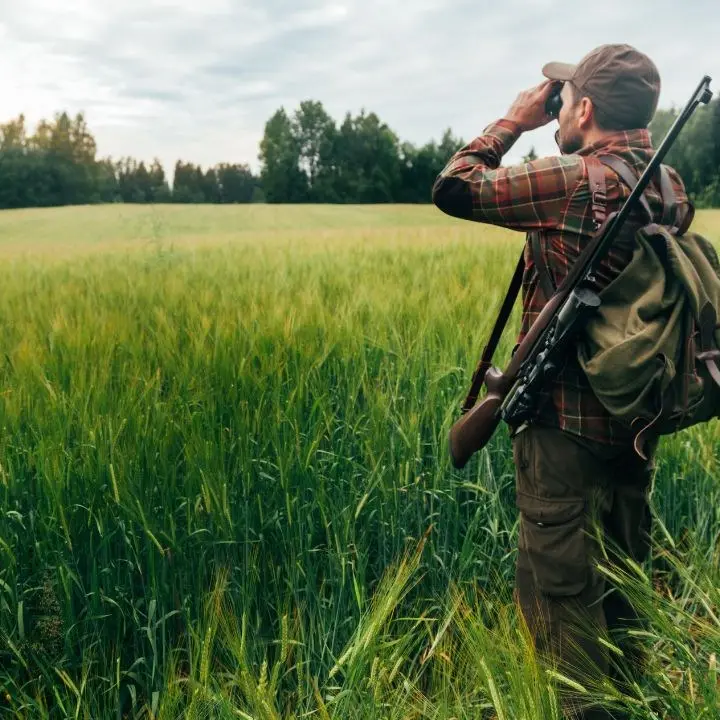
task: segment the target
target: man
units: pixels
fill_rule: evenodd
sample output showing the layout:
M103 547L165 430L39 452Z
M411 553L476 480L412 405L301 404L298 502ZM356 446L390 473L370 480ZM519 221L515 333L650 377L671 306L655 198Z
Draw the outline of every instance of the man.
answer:
M616 174L596 158L613 155L641 174L654 152L647 127L657 107L660 79L656 66L646 55L627 45L598 46L576 65L550 63L542 69L547 81L519 95L504 118L488 126L483 134L456 153L434 183L433 200L439 209L452 216L529 232L524 255L522 338L595 231L603 212L616 211L631 192ZM538 650L581 683L611 673L607 646L597 638L607 630L637 674L642 673L642 659L626 630L641 623L631 606L595 567L603 555L593 536L595 526L626 555L641 563L647 556L650 519L647 498L653 470L654 442L644 461L633 449L631 432L607 413L591 390L575 356L571 356L539 405L534 420L513 432L517 503L520 514L519 548L516 572L516 597ZM501 160L521 134L551 122L544 105L557 83L563 83L556 139L562 154L503 169ZM634 231L647 219L637 212L627 223L597 276L597 289L604 288L631 258ZM652 183L645 194L655 221L660 222L664 211L658 183ZM688 200L679 176L669 171L682 218L688 211ZM589 718L614 717L598 707L575 716ZM597 182L598 170L606 185L605 199Z

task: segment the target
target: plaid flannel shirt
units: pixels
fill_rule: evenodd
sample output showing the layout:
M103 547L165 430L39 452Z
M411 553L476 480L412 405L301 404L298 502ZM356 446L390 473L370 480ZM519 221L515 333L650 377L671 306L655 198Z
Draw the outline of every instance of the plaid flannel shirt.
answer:
M520 135L517 125L510 120L499 120L486 128L483 134L458 151L437 178L433 188L433 202L444 212L455 217L492 224L515 230L539 232L541 251L556 288L562 282L572 264L595 231L588 179L587 156L616 155L641 173L654 153L649 132L641 129L614 133L574 154L544 158L510 167L500 167L501 160ZM609 414L592 391L575 355L571 353L560 373L541 399L535 421L590 439L613 445L631 443L633 434ZM530 248L530 242L526 242L522 293L523 309L519 342L524 337L546 302ZM641 224L638 215L630 218L602 264L597 276L596 289L603 289L619 272L631 258L635 232ZM608 214L618 209L630 192L613 171L606 169ZM662 201L654 181L645 192L656 222L661 220ZM688 201L682 181L674 170L669 169L681 213L686 212Z

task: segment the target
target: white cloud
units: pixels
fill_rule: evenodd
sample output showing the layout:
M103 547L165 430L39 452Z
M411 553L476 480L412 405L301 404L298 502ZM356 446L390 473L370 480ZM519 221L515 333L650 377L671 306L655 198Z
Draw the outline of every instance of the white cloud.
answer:
M686 3L681 14L672 0L606 0L601 7L582 9L572 0L511 0L489 7L474 0L415 0L411 3L363 0L128 0L112 5L90 0L0 0L0 120L24 112L32 123L61 110L84 111L103 155L130 155L149 160L158 155L169 172L178 158L208 165L223 161L246 161L257 167L258 145L266 119L281 105L292 111L305 98L319 99L338 121L346 111L373 110L405 140L420 143L439 136L447 126L468 140L505 111L519 91L541 79L540 66L551 59L576 61L592 47L605 42L629 42L648 53L657 63L664 81L660 105L682 104L704 72L713 74L720 89L720 59L715 48L720 32L720 4L713 0ZM550 126L520 139L508 160L518 159L533 144L541 154L556 152Z

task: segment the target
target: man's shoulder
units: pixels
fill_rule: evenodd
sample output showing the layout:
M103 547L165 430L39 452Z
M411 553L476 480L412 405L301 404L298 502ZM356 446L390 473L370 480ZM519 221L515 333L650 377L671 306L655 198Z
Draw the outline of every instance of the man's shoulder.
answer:
M536 182L546 187L551 184L555 186L561 185L569 191L573 190L587 175L584 159L578 155L560 155L556 156L547 156L512 165L501 167L494 172L499 179L503 174L509 181L520 180L524 177L532 182Z
M583 172L585 168L584 158L576 154L562 154L564 155L548 156L528 161L518 167L523 168L531 172L539 172L557 170L561 170L567 172L576 171Z

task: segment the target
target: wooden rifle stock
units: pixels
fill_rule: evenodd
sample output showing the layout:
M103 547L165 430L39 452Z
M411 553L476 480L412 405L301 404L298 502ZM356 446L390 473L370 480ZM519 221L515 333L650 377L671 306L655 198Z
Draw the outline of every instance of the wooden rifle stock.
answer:
M550 324L567 294L561 287L546 305L527 334L517 348L505 372L493 366L487 367L480 366L478 370L487 389L487 393L479 403L468 408L450 430L449 443L451 458L454 467L462 470L474 453L481 449L489 442L501 420L500 410L506 398L516 381L521 367L532 351L542 331Z
M514 381L495 367L491 367L486 373L485 378L487 393L481 401L462 416L451 428L449 438L450 451L452 462L455 468L462 469L473 455L488 443L501 420L500 409Z

